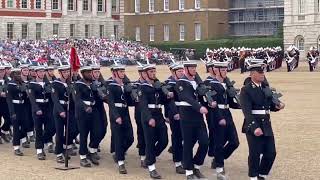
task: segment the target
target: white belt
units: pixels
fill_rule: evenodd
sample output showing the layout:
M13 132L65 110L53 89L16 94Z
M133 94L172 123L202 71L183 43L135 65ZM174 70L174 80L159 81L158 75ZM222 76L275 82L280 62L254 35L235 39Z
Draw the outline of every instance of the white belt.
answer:
M126 104L120 103L114 103L115 107L124 108L128 107L127 106Z
M218 108L221 109L229 109L229 104L218 104Z
M161 108L161 105L160 104L156 105L157 104L148 104L148 108L153 109L157 109Z
M192 105L184 101L180 101L182 102L175 102L176 106L192 106Z
M24 102L24 100L12 100L12 103L17 104L23 104Z
M68 103L68 102L63 100L59 100L59 103L63 105L69 104Z
M83 101L84 104L88 106L96 105L95 104L95 102L87 101Z
M252 114L257 115L261 115L270 114L270 110L252 110Z
M39 103L46 103L50 101L47 99L36 99L36 102Z

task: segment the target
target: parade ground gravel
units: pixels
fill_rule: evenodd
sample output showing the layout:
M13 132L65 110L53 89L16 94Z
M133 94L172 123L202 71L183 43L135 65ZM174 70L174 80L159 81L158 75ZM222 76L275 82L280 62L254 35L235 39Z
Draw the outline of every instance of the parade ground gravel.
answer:
M266 75L271 85L284 95L281 99L286 105L285 110L276 113L272 113L272 122L275 135L277 151L277 157L269 179L276 180L320 180L320 114L319 112L320 108L319 102L320 98L320 71L312 72L308 72L308 67L306 62L301 62L299 68L293 72L288 73L284 67L273 72L267 73ZM47 154L47 160L43 161L37 160L33 142L31 149L23 149L25 156L21 157L14 156L13 149L11 144L4 144L0 145L0 180L112 180L143 180L150 179L147 170L140 168L140 162L136 145L136 140L127 153L126 167L128 171L128 175L119 175L117 166L113 161L110 151L110 127L108 126L107 134L101 145L102 152L100 154L102 158L99 166L94 166L91 168L81 168L76 170L64 171L60 171L55 169L58 165L55 160L55 154ZM248 148L244 134L241 133L241 128L243 121L243 116L241 110L232 110L233 117L236 124L240 140L240 146L226 163L225 167L230 180L247 180L247 164ZM175 170L171 154L168 153L166 149L157 160L156 166L163 179L174 180L180 180L185 179L185 175L179 175L175 174ZM241 88L244 80L248 73L242 74L237 70L229 74L229 77L237 82L236 87ZM215 171L210 169L210 159L206 158L205 164L202 168L203 173L211 180L216 179ZM162 81L166 79L170 74L167 66L158 66L157 70L158 78ZM135 67L128 67L127 74L131 80L136 80L138 75ZM79 156L71 158L70 166L79 166ZM200 74L204 79L207 75L202 64L199 67ZM105 78L110 77L110 72L109 68L103 68L103 74ZM131 116L131 120L135 130L135 122L133 118L133 108L130 108ZM171 133L169 129L168 134L170 138Z

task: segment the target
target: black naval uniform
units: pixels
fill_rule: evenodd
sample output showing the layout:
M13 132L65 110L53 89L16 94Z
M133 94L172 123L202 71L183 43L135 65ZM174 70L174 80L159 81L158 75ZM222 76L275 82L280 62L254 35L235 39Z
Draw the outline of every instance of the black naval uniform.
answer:
M63 82L59 79L57 79L52 82L52 89L53 87L51 98L52 96L53 106L53 117L55 122L56 132L55 140L56 142L55 150L55 154L59 155L63 153L64 153L64 149L70 149L73 142L73 139L75 139L77 135L77 126L75 118L75 114L74 103L73 98L69 98L69 95L71 95L71 90L67 83ZM68 135L68 142L65 142L66 138L65 137L65 133L64 133L67 123L67 119L69 114ZM59 115L63 112L65 112L66 116L67 117L63 118ZM69 113L68 110L68 102L69 104Z
M24 103L26 107L26 113L25 117L26 116L25 120L27 125L26 129L27 133L27 136L29 139L28 143L30 140L34 141L34 123L32 112L32 109L28 93L27 96L24 97ZM25 86L28 87L29 85L30 80L25 80L27 81L24 81ZM33 139L31 139L32 137Z
M141 84L141 89L139 92L140 101L141 115L141 119L146 145L146 165L149 166L156 164L156 157L158 157L166 147L168 143L168 139L167 128L162 112L161 106L167 102L167 98L164 94L161 89L157 89L151 84L145 81ZM149 124L150 119L155 119L155 127L151 127Z
M259 175L268 175L269 171L270 171L276 156L276 151L273 131L271 126L270 111L277 111L275 105L272 101L272 97L267 97L263 91L266 86L263 82L260 87L251 81L241 89L240 98L241 105L245 118L242 129L242 132L246 134L247 139L249 147L249 156L248 160L249 170L249 177L256 177ZM259 137L255 136L254 132L257 128L261 128L263 132L263 135ZM263 155L261 159L260 158L261 153Z
M0 125L1 123L1 117L2 117L4 121L2 127L0 127L1 131L0 134L3 136L5 136L9 134L11 123L12 125L9 112L8 105L6 101L6 97L0 97L0 107L1 105L0 112ZM4 87L3 88L2 92L6 93L6 89L5 87L9 81L8 77L0 80L0 86ZM7 139L5 140L9 140L11 139Z
M176 81L174 77L170 76L166 84L170 87L168 90L174 93L174 98L169 101L165 106L166 117L168 117L172 134L171 133L172 149L173 161L176 163L182 162L183 150L183 141L181 129L180 120L175 120L174 117L177 114L179 114L178 104L180 103L177 92L175 90Z
M133 131L128 106L133 104L130 95L131 94L124 91L124 86L119 84L114 80L108 84L107 92L107 96L109 108L110 121L112 132L114 144L115 152L115 156L117 161L125 161L125 154L130 147L134 143ZM118 124L115 120L120 117L122 120L122 124Z
M197 86L196 81L191 81L185 75L177 81L176 88L180 102L179 108L181 120L180 120L183 139L183 168L190 171L195 169L194 165L201 166L204 162L207 153L208 147L208 137L206 125L203 116L200 112L201 104L199 103L199 99L196 90ZM198 142L199 146L194 157L193 155L193 148L196 142Z
M25 121L26 111L25 99L27 95L25 90L22 88L22 84L14 81L12 81L8 83L7 90L7 101L12 122L13 130L13 140L12 142L15 150L19 149L15 147L21 146L20 145L21 139L26 138L27 133L26 130L27 125L27 121ZM2 105L1 108L3 107Z
M224 168L224 160L230 157L232 153L236 150L239 145L239 141L238 136L235 125L233 121L232 115L229 109L230 108L236 109L240 109L240 105L234 102L233 98L229 97L227 91L227 87L225 83L221 83L215 78L209 76L206 80L205 83L212 88L216 92L215 99L217 103L217 107L213 111L209 113L210 123L207 124L211 127L208 128L213 130L212 138L211 136L210 139L211 141L213 137L214 144L213 147L214 150L212 155L215 157L215 163L216 167L220 168ZM226 126L219 125L219 121L223 119L227 120L226 121ZM212 151L212 146L208 148Z
M51 95L51 88L48 88L49 83L48 85L44 82L39 82L33 81L29 83L29 93L28 91L30 102L32 107L32 111L35 127L36 134L36 138L35 147L37 150L37 154L40 154L39 150L43 150L44 146L44 144L51 143L52 143L52 137L54 136L55 132L55 128L54 123L50 117L48 117L53 115L49 113L49 98ZM38 111L42 111L42 115L37 115L36 112ZM44 130L43 128L44 125Z

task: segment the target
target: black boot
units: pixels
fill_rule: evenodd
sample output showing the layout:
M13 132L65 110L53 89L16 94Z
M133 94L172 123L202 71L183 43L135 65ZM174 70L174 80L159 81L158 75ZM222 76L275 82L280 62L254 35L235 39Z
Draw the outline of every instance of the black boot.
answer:
M119 166L119 173L122 174L127 174L127 171L124 164L123 164Z
M217 180L226 180L227 179L226 174L224 168L223 171L219 173L217 173Z
M23 144L22 142L22 147L25 148L30 148L30 144L28 142L24 142Z
M206 178L200 171L199 169L194 169L194 175L200 179Z
M93 163L91 164L98 165L99 165L99 162L97 158L96 160L96 156L95 158L94 153L90 153L86 156L89 156L87 158Z
M179 174L185 174L185 171L181 165L177 167L176 168L176 173Z
M29 141L31 142L35 142L35 136L33 135L29 137Z
M57 156L56 159L57 163L65 163L65 158L62 156Z
M37 154L38 161L39 160L45 160L46 158L45 154L44 153L44 152Z
M148 167L146 164L145 160L141 160L141 164L140 165L142 168L147 169Z
M83 167L91 167L92 166L90 162L85 158L86 159L81 159L80 162L80 166Z
M10 134L2 134L1 136L3 140L7 143L10 143L11 139Z
M75 150L79 149L78 148L76 144L77 143L73 143L72 145L72 149Z
M216 163L214 158L211 163L211 169L216 169Z
M20 149L16 149L15 151L14 149L14 154L17 156L23 156L24 155L23 152L22 153Z
M95 159L100 160L101 158L97 152L93 153L91 153L89 154L95 158Z
M258 180L266 180L266 178L259 176L258 175Z
M154 171L148 172L150 173L150 177L153 179L162 179L161 174L160 176L156 170L152 170Z
M48 153L54 153L54 149L53 144L49 144L51 145L48 145Z
M187 176L187 180L194 180L199 178L193 174Z
M70 149L65 150L68 151L68 155L71 156L76 156L77 154L76 150L75 152L72 148Z

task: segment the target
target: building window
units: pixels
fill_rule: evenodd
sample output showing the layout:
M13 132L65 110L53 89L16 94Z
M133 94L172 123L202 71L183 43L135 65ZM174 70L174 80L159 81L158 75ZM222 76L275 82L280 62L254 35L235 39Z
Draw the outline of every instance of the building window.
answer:
M9 8L13 8L14 6L14 0L7 0L7 7Z
M74 9L74 0L68 0L68 9L69 11L73 11Z
M136 27L135 33L135 37L136 41L141 41L140 36L140 27Z
M184 10L185 6L185 0L179 0L179 10Z
M41 9L41 0L36 0L36 7L35 5L36 9Z
M164 11L169 11L169 0L164 0Z
M138 13L140 12L140 0L135 0L135 12Z
M28 7L28 0L22 0L21 3L21 8L23 9L27 9Z
M75 24L70 24L70 37L74 37L75 35Z
M59 8L59 0L52 0L52 10L58 10Z
M42 26L42 24L40 23L36 23L36 40L41 40Z
M195 9L200 9L201 7L201 0L195 0Z
M99 12L103 12L103 0L98 0L97 2L98 6L97 11Z
M164 41L169 41L170 34L169 25L164 25Z
M320 11L320 6L319 8L320 4L320 0L315 0L316 4L315 5L316 12L319 13Z
M304 40L303 36L298 36L294 39L297 39L295 41L296 47L297 47L299 51L304 51Z
M112 12L119 13L119 11L120 1L118 0L112 0Z
M155 31L155 27L152 25L150 26L149 27L149 41L153 42L154 40Z
M305 0L298 0L298 13L300 14L304 14L305 12Z
M149 0L149 12L154 12L154 7L155 5L154 2L155 4L154 0Z
M119 35L119 26L118 25L114 25L114 35L115 39L118 39Z
M104 36L104 25L100 25L99 28L99 34L100 38L103 38Z
M53 24L53 35L58 36L59 32L59 24Z
M201 40L201 24L200 23L196 23L195 26L195 40Z
M83 9L84 11L88 11L89 9L89 1L87 0L83 0Z
M185 39L185 25L183 24L179 24L179 35L180 39L179 37L180 41L184 41Z
M21 35L22 39L27 39L28 37L28 24L22 24L22 34Z
M7 38L9 39L13 39L13 28L14 24L12 23L7 23Z
M89 25L85 25L85 38L89 38L90 34L90 26Z

